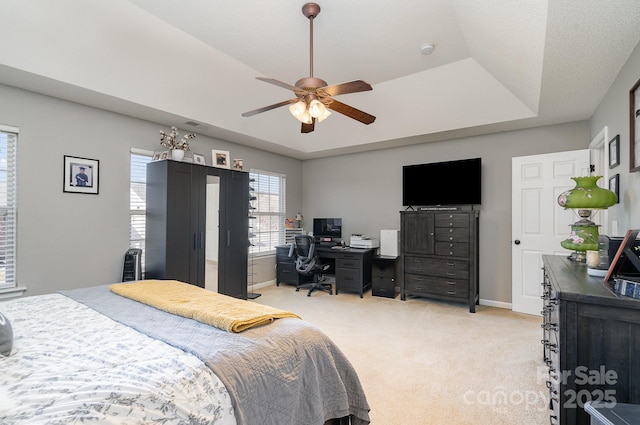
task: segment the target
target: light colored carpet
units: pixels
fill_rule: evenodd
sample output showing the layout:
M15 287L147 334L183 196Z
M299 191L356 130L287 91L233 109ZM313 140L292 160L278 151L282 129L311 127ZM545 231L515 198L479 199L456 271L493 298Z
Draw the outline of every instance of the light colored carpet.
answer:
M475 314L470 313L464 304L452 304L419 298L409 298L405 301L371 296L370 290L361 300L357 294L341 293L337 296L317 291L309 298L306 291L296 292L294 286L274 285L259 289L261 295L255 302L294 312L329 335L349 358L358 373L371 408L370 416L373 425L482 424L535 425L549 423L548 394L545 384L547 373L542 358L542 340L541 318L492 307L478 306Z

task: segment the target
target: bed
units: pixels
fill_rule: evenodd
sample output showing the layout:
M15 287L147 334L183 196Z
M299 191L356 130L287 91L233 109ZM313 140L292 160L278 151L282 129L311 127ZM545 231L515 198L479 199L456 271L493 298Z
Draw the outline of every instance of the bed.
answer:
M9 356L0 355L0 424L56 424L85 423L123 424L205 424L228 425L341 424L363 425L369 423L369 406L355 370L339 348L316 327L292 315L286 315L237 332L226 330L151 306L113 292L110 284L0 302L0 311L8 320L14 337ZM252 302L232 299L236 304Z

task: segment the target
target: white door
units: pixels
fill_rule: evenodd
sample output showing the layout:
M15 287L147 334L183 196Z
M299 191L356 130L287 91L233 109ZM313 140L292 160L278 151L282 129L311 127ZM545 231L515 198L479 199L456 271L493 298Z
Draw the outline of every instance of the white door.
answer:
M561 247L560 242L568 237L570 230L570 224L579 220L572 210L565 210L557 204L557 198L560 193L575 186L571 177L589 175L589 149L512 158L512 311L539 315L542 308L541 292L542 272L542 254L570 255L570 252Z

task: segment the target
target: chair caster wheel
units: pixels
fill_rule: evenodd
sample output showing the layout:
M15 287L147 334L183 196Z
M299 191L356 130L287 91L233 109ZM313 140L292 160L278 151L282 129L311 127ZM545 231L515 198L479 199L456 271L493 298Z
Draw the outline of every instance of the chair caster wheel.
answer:
M312 295L309 293L306 295L309 297Z
M299 292L299 288L296 288L296 292Z

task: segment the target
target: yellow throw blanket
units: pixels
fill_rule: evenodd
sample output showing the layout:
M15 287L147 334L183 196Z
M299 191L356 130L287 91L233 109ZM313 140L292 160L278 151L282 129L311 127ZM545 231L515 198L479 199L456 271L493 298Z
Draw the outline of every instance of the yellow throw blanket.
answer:
M144 280L131 283L114 284L110 286L112 292L173 314L189 318L218 328L226 331L238 333L253 327L264 325L270 323L279 318L301 318L294 313L212 292L196 286L175 280Z

